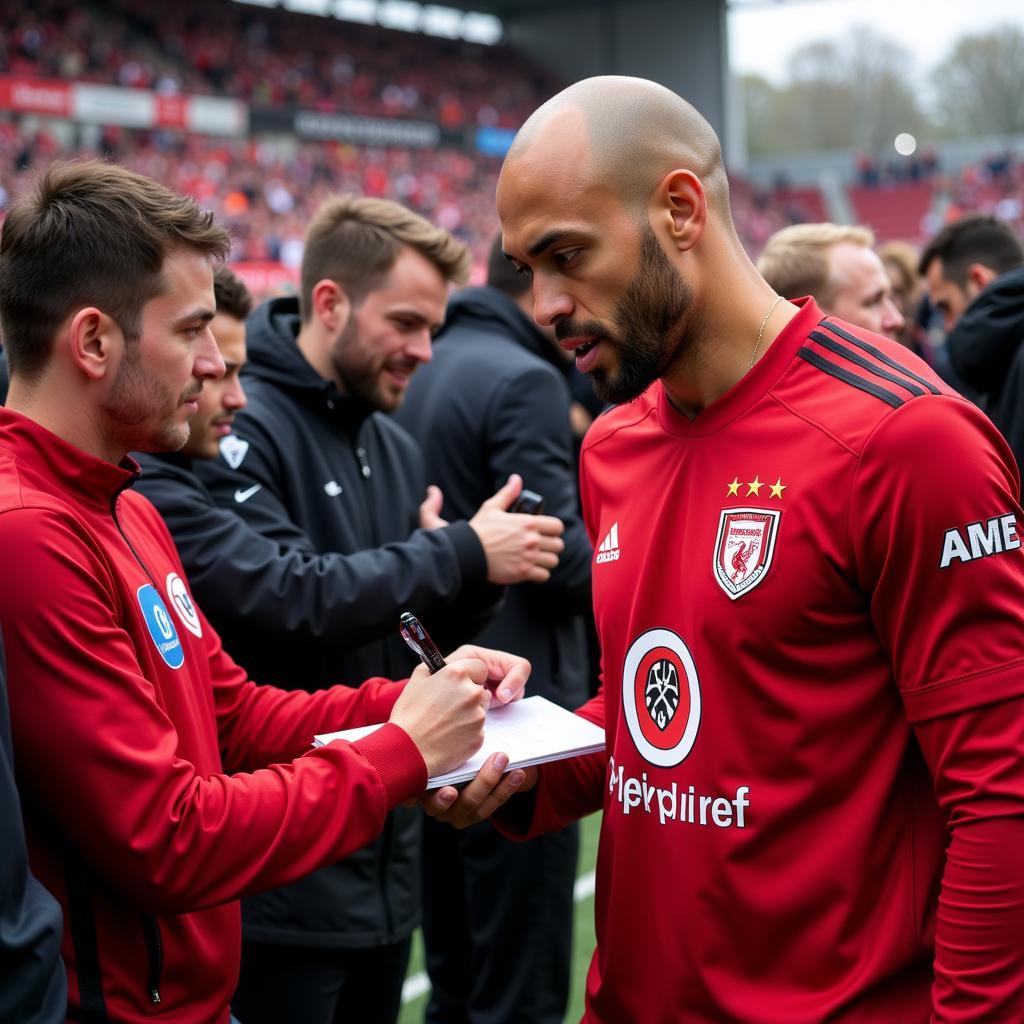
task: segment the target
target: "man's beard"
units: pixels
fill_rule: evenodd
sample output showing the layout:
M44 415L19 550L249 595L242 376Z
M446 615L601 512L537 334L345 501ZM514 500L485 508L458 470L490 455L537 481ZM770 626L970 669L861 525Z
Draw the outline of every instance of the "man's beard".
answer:
M354 315L350 317L333 348L332 361L335 373L344 393L368 412L380 411L392 412L401 404L402 394L395 401L386 391L381 382L386 363L363 350L358 327Z
M612 371L596 368L589 373L595 392L603 402L619 404L637 399L686 352L687 339L682 320L693 301L693 292L663 252L650 225L644 222L640 227L641 248L638 269L613 313L614 333L594 322L561 321L556 327L557 338L594 336L615 349L619 363Z
M105 410L119 426L130 432L155 416L168 403L168 393L141 368L140 340L126 340L125 356L117 369L110 393L105 404ZM167 421L150 437L134 436L131 441L131 447L147 451L177 451L188 442L190 428L187 422L177 424L173 422L173 414L185 401L197 398L202 390L202 382L192 381L179 397L174 407L167 410Z

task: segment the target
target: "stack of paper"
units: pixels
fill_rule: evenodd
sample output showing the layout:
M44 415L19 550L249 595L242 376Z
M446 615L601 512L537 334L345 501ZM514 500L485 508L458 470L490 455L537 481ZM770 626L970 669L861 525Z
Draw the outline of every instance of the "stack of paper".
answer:
M446 785L456 785L473 779L490 755L500 751L509 756L509 770L592 753L603 750L605 746L604 729L571 713L542 697L534 696L506 705L494 705L487 713L483 746L476 754L456 769L429 779L427 789L434 789ZM372 725L315 736L313 746L322 746L335 740L355 741L378 729L381 725Z

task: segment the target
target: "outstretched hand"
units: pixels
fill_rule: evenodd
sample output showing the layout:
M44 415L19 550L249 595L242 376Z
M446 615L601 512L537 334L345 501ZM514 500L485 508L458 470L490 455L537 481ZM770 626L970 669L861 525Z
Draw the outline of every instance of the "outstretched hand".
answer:
M526 792L536 785L538 768L515 769L505 774L509 759L505 753L495 753L488 758L475 778L459 789L449 785L421 796L421 806L429 816L462 829L486 820L517 792Z

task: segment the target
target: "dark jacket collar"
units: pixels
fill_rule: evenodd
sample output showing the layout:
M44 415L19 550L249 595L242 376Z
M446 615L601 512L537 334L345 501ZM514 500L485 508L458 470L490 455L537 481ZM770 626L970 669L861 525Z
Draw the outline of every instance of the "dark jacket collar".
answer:
M362 402L341 393L334 383L321 377L303 355L297 344L300 322L298 299L295 295L269 300L258 307L247 320L247 337L248 361L243 371L243 377L266 382L289 394L297 401L311 408L347 431L354 432L374 410Z
M1010 366L1024 339L1024 267L1003 274L996 279L971 303L947 338L948 351L954 369L964 382L983 394L997 398L1003 389Z
M443 341L451 329L465 327L478 331L490 331L513 341L558 369L566 377L573 366L572 361L561 359L555 343L545 336L510 297L490 286L465 288L451 297L447 308L445 325L437 341Z

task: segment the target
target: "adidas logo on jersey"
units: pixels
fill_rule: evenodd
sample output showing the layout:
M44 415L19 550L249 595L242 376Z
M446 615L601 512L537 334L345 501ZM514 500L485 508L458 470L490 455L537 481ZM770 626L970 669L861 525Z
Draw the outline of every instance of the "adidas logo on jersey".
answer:
M596 563L600 564L618 560L620 556L618 533L618 523L614 523L606 536L599 546L596 558Z

